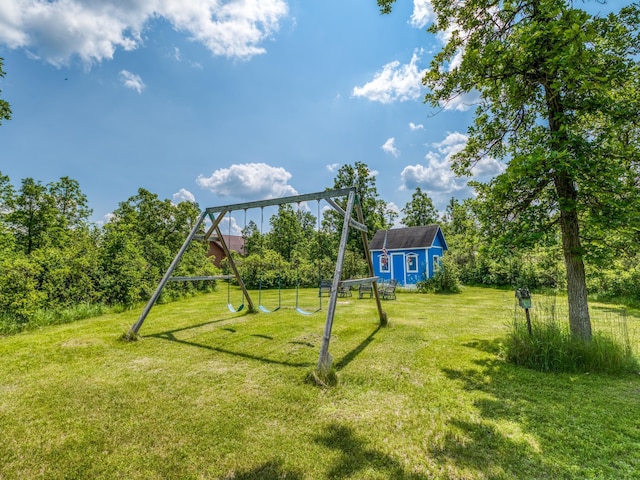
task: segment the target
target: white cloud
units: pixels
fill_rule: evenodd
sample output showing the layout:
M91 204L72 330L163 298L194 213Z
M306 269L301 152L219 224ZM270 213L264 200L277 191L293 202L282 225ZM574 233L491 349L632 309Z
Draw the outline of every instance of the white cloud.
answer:
M419 53L415 51L409 64L401 65L399 61L395 61L387 64L383 67L382 71L376 73L373 80L360 87L354 87L352 94L353 97L363 97L369 100L384 103L391 103L395 101L401 102L418 99L421 95L422 84L422 80L425 70L418 70L418 62L420 59Z
M141 77L125 70L120 71L120 78L124 86L131 89L135 90L140 94L146 86L142 80Z
M243 226L239 225L237 219L231 215L226 215L220 222L219 226L220 230L223 235L242 235L242 230Z
M489 180L505 171L505 165L495 158L485 157L473 166L471 170L474 179L484 182Z
M465 146L468 140L467 135L457 132L452 133L448 133L446 138L441 142L434 143L433 146L437 148L439 152L445 154L448 160L453 154L460 152Z
M467 135L457 132L447 133L445 139L432 145L437 150L428 152L425 156L426 164L419 164L406 166L401 173L403 188L412 190L419 186L426 191L441 193L453 193L466 187L466 180L457 177L451 170L451 165L450 161L452 156L463 149L468 139Z
M415 124L412 122L410 122L409 125L410 130L413 131L424 129L424 125L420 124Z
M176 193L174 193L172 198L174 204L178 204L182 202L187 202L196 203L195 196L189 191L183 188L182 188Z
M446 158L441 160L436 154L428 154L425 158L427 165L418 164L406 166L401 173L403 188L412 190L419 186L426 191L441 192L454 192L464 188L465 182L460 182L450 168L450 164Z
M105 214L101 219L96 221L96 224L101 227L110 222L115 216L112 212L108 212L110 213Z
M402 189L412 190L419 186L426 191L433 192L442 200L448 195L467 189L468 180L462 177L458 177L451 171L451 161L453 156L464 148L468 140L468 136L459 132L449 132L443 141L432 144L435 150L429 151L425 156L425 164L407 165L401 173ZM496 159L486 157L482 159L470 170L474 180L487 181L504 171L504 165Z
M340 165L340 163L335 163L327 165L326 166L327 170L333 173L333 172L337 171Z
M193 40L203 44L215 55L246 59L266 52L261 44L278 30L280 20L288 14L288 8L285 0L230 0L223 2L216 0L128 0L62 0L56 1L32 0L0 0L0 43L12 48L22 48L56 66L67 65L76 54L87 67L105 60L112 59L117 49L134 50L143 43L142 33L150 22L158 18L166 19L177 30L185 33Z
M414 8L409 22L413 27L420 28L424 27L432 20L434 16L432 6L430 0L414 0Z
M288 182L291 178L291 174L281 167L275 167L262 163L250 163L246 164L237 164L229 167L215 170L210 177L199 176L195 182L202 188L206 189L220 196L232 196L247 199L266 199L294 195L298 193Z
M394 157L398 157L399 155L399 151L395 145L395 138L391 137L381 146L382 150L394 156Z

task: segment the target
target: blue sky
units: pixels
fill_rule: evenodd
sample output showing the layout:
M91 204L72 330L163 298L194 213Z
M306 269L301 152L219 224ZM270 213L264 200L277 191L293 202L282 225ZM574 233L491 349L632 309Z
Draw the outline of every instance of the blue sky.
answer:
M466 130L472 118L472 98L436 112L422 103L424 92L420 79L434 53L444 41L424 31L432 20L428 0L399 1L392 15L380 16L375 0L132 0L126 3L118 0L0 0L0 57L4 58L5 79L0 80L1 97L11 103L12 119L0 125L0 169L17 186L25 176L47 183L66 175L79 181L93 211L92 221L103 222L115 208L142 187L172 200L195 199L202 207L319 191L332 186L339 166L364 161L376 175L378 192L393 210L404 207L417 185L427 192L441 211L452 196L462 198L471 195L465 180L453 176L447 158L464 145ZM474 171L478 178L485 181L501 171L502 165L488 158Z

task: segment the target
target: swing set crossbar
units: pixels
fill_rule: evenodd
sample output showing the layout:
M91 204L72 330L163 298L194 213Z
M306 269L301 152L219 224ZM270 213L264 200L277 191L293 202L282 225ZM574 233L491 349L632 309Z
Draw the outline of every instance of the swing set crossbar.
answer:
M348 195L352 192L357 192L355 187L341 188L343 189L328 190L320 192L264 200L240 203L223 206L218 206L206 208L205 212L210 215L216 213L256 208L293 203L298 203L316 200L330 199L334 197L343 197Z
M167 279L170 281L200 281L221 280L229 280L235 278L234 276L230 275L220 275L216 276L174 276Z

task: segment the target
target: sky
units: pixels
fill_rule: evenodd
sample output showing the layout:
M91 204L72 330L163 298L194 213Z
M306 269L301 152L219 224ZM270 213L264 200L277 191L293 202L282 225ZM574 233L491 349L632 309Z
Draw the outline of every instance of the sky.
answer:
M465 145L467 128L473 119L473 98L465 98L436 110L423 103L425 90L420 81L433 55L443 46L444 38L425 32L433 20L429 0L400 0L391 15L381 15L373 0L0 0L0 51L6 75L0 82L0 97L10 103L13 118L0 124L0 169L17 188L27 176L46 184L66 175L78 181L93 210L92 222L105 222L116 207L143 188L173 201L197 201L201 208L322 191L332 186L339 167L364 161L375 176L378 194L396 212L405 206L417 186L427 192L441 212L451 197L464 198L472 195L465 178L457 178L450 170L449 157ZM486 182L505 168L493 159L484 159L474 170L474 178Z

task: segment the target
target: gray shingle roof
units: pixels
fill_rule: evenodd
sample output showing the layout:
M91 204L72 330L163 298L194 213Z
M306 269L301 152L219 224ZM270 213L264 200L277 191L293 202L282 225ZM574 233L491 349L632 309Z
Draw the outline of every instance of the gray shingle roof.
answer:
M385 232L387 236L387 249L419 248L423 248L432 246L440 226L434 223L433 225L414 227L410 227L386 230L378 230L368 245L370 250L378 250L382 249L384 244Z

